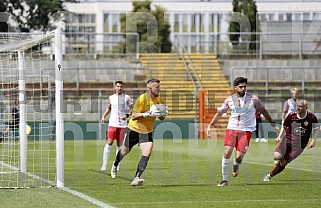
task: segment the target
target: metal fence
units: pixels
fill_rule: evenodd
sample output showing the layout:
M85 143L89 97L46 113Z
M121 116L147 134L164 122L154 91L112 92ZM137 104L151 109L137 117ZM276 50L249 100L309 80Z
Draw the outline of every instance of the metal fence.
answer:
M298 33L288 32L272 32L250 33L240 33L241 40L235 45L231 44L229 36L237 33L189 33L175 34L172 52L186 48L188 53L213 53L218 56L235 55L241 56L248 55L254 56L259 59L264 59L268 57L289 57L297 59L315 58L316 56L321 54L321 34L316 31L308 33L302 31ZM131 56L135 59L139 59L139 53L140 45L138 33L97 33L85 32L83 33L65 33L63 40L63 52L65 56L73 56L76 58L88 57L92 59L98 59L102 57L106 58L116 56ZM42 48L45 53L52 54L55 45L51 44ZM180 49L175 48L174 45L177 45Z

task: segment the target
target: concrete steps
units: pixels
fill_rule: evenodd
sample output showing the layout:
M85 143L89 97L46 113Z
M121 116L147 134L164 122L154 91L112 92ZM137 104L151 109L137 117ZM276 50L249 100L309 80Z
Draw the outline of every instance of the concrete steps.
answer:
M169 107L171 116L167 118L186 119L194 119L198 112L196 111L198 108L198 102L195 101L195 90L192 82L186 71L185 65L182 58L175 54L142 54L140 58L142 65L150 70L150 74L154 77L159 78L161 82L162 97L165 90L166 100L166 105ZM196 73L204 89L212 89L217 90L215 94L215 99L210 100L210 105L212 109L219 107L222 103L229 95L225 93L229 90L229 82L225 77L223 72L220 67L218 59L215 56L206 54L190 54L189 57L196 72L190 71L196 82L195 72ZM217 126L218 133L221 137L225 131L228 117L220 120L221 125ZM184 55L184 59L188 59L188 55ZM214 110L212 116L214 115Z

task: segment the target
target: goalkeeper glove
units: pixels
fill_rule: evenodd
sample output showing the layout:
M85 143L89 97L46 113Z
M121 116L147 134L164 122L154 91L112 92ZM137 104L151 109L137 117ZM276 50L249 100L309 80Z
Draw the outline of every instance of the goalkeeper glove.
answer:
M161 115L160 111L146 111L148 112L143 113L143 117L157 117L161 116Z
M161 113L160 112L160 117L167 116L168 114L168 107L166 105L166 111Z

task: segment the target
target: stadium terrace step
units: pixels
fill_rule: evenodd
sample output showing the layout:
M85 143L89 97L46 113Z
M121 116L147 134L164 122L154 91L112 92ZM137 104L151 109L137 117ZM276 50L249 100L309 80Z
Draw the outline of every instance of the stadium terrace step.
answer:
M152 76L161 79L162 96L166 95L166 103L170 110L170 118L177 118L194 119L198 112L193 111L195 102L198 103L195 99L195 90L192 82L186 70L188 64L184 64L183 56L179 56L176 54L141 54L140 59L143 66L149 68L149 72ZM196 84L199 79L204 89L216 90L214 95L209 97L210 102L210 106L221 106L222 102L230 95L229 83L220 67L220 62L215 56L208 54L193 54L186 55L184 53L184 60L191 60L194 67L189 69ZM221 136L225 133L227 119L223 119L219 122L223 125L217 126L217 134ZM181 93L186 90L186 95L178 95L181 102L177 103L179 98L174 97L178 89ZM189 112L180 111L177 109L187 109L185 108L191 109ZM195 70L194 72L190 70Z

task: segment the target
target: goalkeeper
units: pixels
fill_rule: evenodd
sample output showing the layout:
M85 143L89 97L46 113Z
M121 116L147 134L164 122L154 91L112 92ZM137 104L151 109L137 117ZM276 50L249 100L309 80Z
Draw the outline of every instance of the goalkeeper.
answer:
M142 185L144 181L141 176L147 166L153 147L153 139L152 135L153 127L155 121L157 117L161 120L164 120L168 112L162 112L156 109L150 108L155 104L164 103L162 98L159 96L160 92L160 81L157 79L151 78L153 79L148 80L147 83L148 92L143 94L138 97L136 101L133 109L132 116L128 124L126 131L126 136L123 144L120 151L118 153L112 167L111 172L111 177L115 178L117 174L117 167L122 158L130 152L133 146L139 144L142 156L138 164L134 179L131 183L132 186Z

